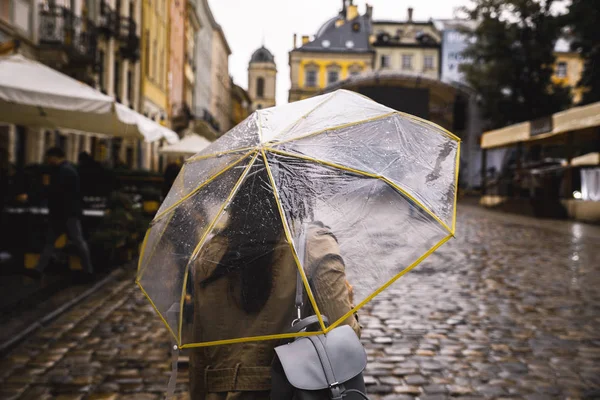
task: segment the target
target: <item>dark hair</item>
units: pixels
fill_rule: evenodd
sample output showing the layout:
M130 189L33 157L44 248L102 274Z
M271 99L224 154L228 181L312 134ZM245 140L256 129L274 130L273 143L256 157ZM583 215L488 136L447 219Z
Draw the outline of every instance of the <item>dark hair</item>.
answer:
M276 248L281 245L288 247L287 243L281 241L283 234L283 223L280 216L278 206L269 176L263 163L257 161L239 188L228 208L229 222L221 234L228 239L228 249L211 275L201 282L202 288L226 276L230 279L230 292L234 289L237 283L240 289L241 308L248 313L254 313L261 310L271 295L273 276L272 272ZM277 163L273 163L271 169L278 188L287 188L286 193L279 192L280 199L284 204L288 218L298 221L303 221L310 217L310 204L306 199L308 190L294 178L298 173L286 168L279 168Z
M228 246L227 251L212 274L200 283L204 287L228 275L231 292L236 285L240 287L239 297L241 301L240 307L247 313L252 313L260 311L270 296L272 288L272 272L274 251L281 238L283 231L283 225L278 215L277 206L265 168L253 168L239 188L229 208L229 221L227 226L221 234L228 239Z
M54 157L61 158L65 158L65 153L61 148L57 147L52 147L47 150L45 154L48 157Z

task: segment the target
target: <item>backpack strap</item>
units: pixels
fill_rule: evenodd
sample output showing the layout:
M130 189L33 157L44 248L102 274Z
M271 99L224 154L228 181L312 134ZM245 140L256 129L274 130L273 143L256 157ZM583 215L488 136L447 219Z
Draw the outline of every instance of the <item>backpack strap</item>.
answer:
M313 315L308 317L301 319L296 320L292 327L289 331L291 333L296 333L300 332L310 326L315 324L319 324L319 320L317 315ZM325 325L329 324L327 317L322 315L321 317Z

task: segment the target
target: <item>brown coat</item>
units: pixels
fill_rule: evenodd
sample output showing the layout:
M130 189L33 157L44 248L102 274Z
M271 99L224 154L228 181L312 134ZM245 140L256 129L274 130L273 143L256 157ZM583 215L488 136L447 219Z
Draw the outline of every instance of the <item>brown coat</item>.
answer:
M272 292L263 309L257 314L247 314L236 304L238 300L233 298L238 291L230 289L228 279L221 279L204 288L194 281L194 323L193 332L194 340L204 342L230 338L249 337L271 334L286 333L295 315L294 307L297 267L287 244L283 239L275 251L273 272ZM269 399L271 365L274 355L274 348L280 342L274 340L195 348L191 350L190 367L191 400L250 400ZM332 323L352 309L343 264L339 255L339 248L336 240L327 229L312 225L307 236L307 262L314 272L311 277L315 299L320 310ZM220 260L226 251L227 241L224 237L214 237L205 249L199 260ZM201 262L194 267L203 276L209 275L216 262ZM355 317L349 317L344 322L352 327L358 335L360 329Z

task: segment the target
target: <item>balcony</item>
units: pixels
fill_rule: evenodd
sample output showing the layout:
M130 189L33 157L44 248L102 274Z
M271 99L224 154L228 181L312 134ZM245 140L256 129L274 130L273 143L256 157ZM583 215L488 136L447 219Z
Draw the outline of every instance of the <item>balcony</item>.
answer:
M102 1L100 5L100 14L98 18L98 30L99 34L107 38L109 37L113 37L117 34L118 30L118 25L119 20L117 12L111 9L105 1Z
M140 39L137 33L137 23L130 17L119 17L119 27L117 37L120 43L121 57L136 61L140 58Z
M219 123L207 109L199 109L192 117L194 120L193 127L193 131L205 137L210 140L215 140L221 135Z
M39 40L41 53L40 58L44 61L50 63L67 64L75 66L88 66L93 65L96 59L97 39L97 33L95 25L89 19L74 15L68 8L59 6L44 8L40 12Z
M186 103L179 103L172 106L172 113L171 117L172 129L177 132L180 132L187 128L190 123L194 117L188 104Z

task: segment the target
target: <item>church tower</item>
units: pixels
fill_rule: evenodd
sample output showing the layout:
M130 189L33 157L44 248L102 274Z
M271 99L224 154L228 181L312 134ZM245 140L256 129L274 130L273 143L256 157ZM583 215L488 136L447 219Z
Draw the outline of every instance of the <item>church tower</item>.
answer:
M267 49L263 46L254 52L249 63L248 72L248 92L252 101L252 111L275 106L276 88L276 75L277 71L274 57L271 52Z

